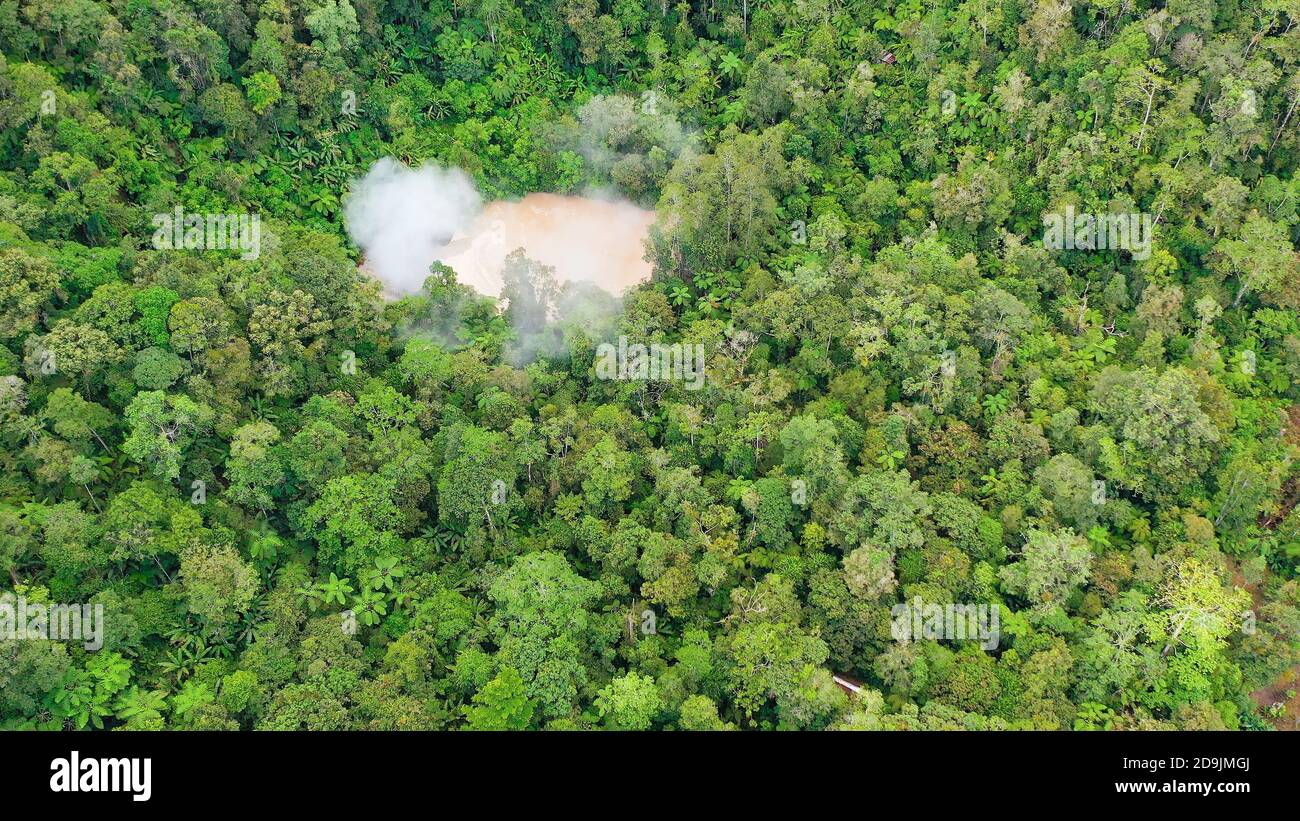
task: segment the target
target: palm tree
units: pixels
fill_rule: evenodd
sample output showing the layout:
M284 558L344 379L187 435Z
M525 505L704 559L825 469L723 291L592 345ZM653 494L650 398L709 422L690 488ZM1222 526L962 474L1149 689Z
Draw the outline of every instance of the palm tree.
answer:
M130 690L120 695L114 705L115 717L128 721L132 719L146 717L152 714L161 714L166 708L166 692L162 690L145 690L133 685Z
M329 580L318 584L317 589L327 603L334 602L341 605L345 603L347 596L355 592L348 578L339 579L335 573L331 572Z
M897 469L898 465L905 459L907 454L903 451L899 450L887 450L875 459L877 463L883 469L891 472Z
M375 568L370 574L368 581L371 588L377 590L381 589L394 590L398 581L407 572L396 557L380 557L375 560Z
M387 597L383 594L374 590L364 590L354 598L352 608L360 622L368 626L377 625L388 612Z
M729 481L727 489L727 496L734 501L739 501L752 485L752 481L742 478L734 478Z
M727 52L722 57L719 66L720 73L726 77L733 77L737 75L743 67L743 63L737 55L731 52Z

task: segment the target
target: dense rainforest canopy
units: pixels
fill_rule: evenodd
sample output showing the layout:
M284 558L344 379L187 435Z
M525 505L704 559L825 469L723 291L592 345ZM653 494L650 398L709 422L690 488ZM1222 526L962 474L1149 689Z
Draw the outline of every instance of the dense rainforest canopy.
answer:
M1300 232L1300 0L707 0L0 0L0 588L13 601L102 605L103 646L0 634L0 726L48 729L1258 729L1296 726L1300 622L1300 280L1294 243ZM547 272L517 259L505 312L435 264L422 292L392 301L360 270L341 217L348 185L381 157L465 169L488 196L604 190L657 210L648 249L655 271L606 325L567 321L549 329L560 344L527 353L519 337L546 324ZM704 346L705 380L597 378L596 351L614 340ZM158 247L156 218L178 213L258 215L260 253ZM896 633L896 607L915 601L978 606L998 619L995 643ZM1050 214L1125 215L1149 229L1120 243L1045 243Z

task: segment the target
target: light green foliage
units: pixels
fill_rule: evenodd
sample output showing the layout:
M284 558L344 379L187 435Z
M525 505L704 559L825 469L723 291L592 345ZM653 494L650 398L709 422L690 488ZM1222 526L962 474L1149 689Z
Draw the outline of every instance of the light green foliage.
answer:
M45 260L32 256L17 248L0 250L0 330L0 338L11 339L30 332L36 325L38 308L53 296L53 292L58 283L58 272Z
M625 676L617 678L601 690L595 701L596 708L613 728L623 730L648 730L662 704L653 678L631 673Z
M499 648L501 661L517 670L523 679L525 692L538 702L543 714L550 719L568 716L574 711L579 690L589 681L592 654L609 639L600 619L589 609L597 594L595 584L577 575L563 556L556 553L536 553L521 557L494 583L488 594L497 607L492 622L492 632Z
M1023 596L1037 607L1047 608L1060 605L1072 590L1087 581L1092 555L1087 541L1068 529L1052 532L1037 530L1030 531L1019 560L1005 566L1000 575L1009 592Z
M229 545L212 547L194 546L187 549L180 555L180 572L190 610L210 623L219 624L233 620L248 607L259 585L255 572Z
M507 667L473 696L473 704L464 708L469 730L522 730L529 728L535 709L535 704L525 696L522 680L518 672L511 667Z
M129 434L122 444L122 451L136 461L142 463L154 476L173 481L178 478L185 449L208 430L213 419L213 410L183 394L168 394L161 391L148 391L137 395L123 413Z

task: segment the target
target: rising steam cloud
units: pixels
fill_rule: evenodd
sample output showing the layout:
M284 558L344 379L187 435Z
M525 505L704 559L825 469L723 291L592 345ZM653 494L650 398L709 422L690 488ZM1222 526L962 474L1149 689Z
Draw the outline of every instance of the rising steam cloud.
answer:
M405 295L419 290L439 252L453 237L467 228L482 209L482 199L469 176L459 169L443 169L430 163L414 170L391 158L383 158L375 163L366 175L355 183L344 205L344 218L349 235L365 255L366 265L383 283L390 294Z
M619 311L619 293L650 278L651 267L645 256L645 239L655 214L613 195L579 197L535 192L518 201L498 200L485 206L471 179L463 171L428 165L413 170L390 158L384 158L355 183L343 207L348 233L365 254L365 267L382 281L389 296L402 296L420 291L435 260L448 265L456 272L457 281L492 299L500 298L515 332L506 357L519 365L541 356L564 356L569 335L579 331L592 340L609 336ZM420 322L410 332L456 344L460 337L459 321L445 315L438 323Z
M384 283L388 295L398 296L417 292L427 277L431 263L439 260L455 270L458 281L489 297L499 297L504 283L502 273L506 256L522 247L529 259L554 269L556 283L588 283L615 295L650 278L651 267L645 256L645 241L655 213L609 193L584 197L534 192L520 200L497 200L485 206L468 175L459 170L427 165L413 170L388 157L379 161L354 186L343 207L348 233L365 254L366 267Z

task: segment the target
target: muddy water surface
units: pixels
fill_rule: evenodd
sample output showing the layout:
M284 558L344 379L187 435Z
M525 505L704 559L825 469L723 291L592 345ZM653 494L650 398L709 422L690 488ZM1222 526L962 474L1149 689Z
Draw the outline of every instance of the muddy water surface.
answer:
M615 295L650 277L651 267L644 259L644 243L655 212L636 207L632 203L546 193L533 193L518 201L496 201L488 204L466 231L458 234L438 252L438 258L457 272L458 280L489 296L499 296L502 286L501 273L505 257L516 248L523 247L529 258L555 268L557 281L588 281Z

